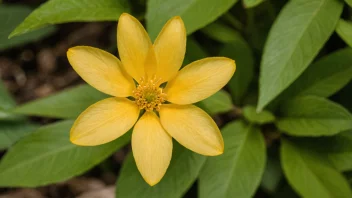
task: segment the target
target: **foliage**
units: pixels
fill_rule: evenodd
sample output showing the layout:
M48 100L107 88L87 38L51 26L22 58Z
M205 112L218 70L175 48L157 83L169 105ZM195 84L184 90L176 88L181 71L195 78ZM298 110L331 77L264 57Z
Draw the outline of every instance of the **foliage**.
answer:
M352 171L352 81L352 0L282 0L159 0L137 1L113 0L50 0L33 9L22 5L0 4L0 51L6 51L46 38L61 28L60 24L71 22L117 21L122 12L131 12L145 25L152 40L156 38L157 34L168 19L177 15L181 16L187 29L187 50L184 64L209 56L224 56L236 60L236 73L225 88L203 101L196 104L214 117L220 126L225 144L225 153L216 157L203 156L186 149L174 141L173 156L166 174L159 184L153 187L146 184L139 173L131 152L125 159L116 183L116 197L123 197L225 197L255 197L258 192L264 192L269 197L297 196L306 197L352 197L348 171ZM95 147L83 147L72 144L69 139L69 132L75 118L86 108L107 96L86 84L73 87L47 97L17 105L4 84L0 81L0 150L9 149L0 161L0 187L36 187L63 181L86 172L129 143L131 132L110 143ZM42 126L27 117L34 116L58 119L58 121ZM195 195L186 194L191 189L197 189Z
M25 6L0 5L0 22L1 26L0 37L0 51L11 47L15 47L21 45L31 42L39 40L43 37L45 37L49 35L55 31L55 27L51 26L40 30L41 31L36 31L20 36L16 38L8 39L8 37L12 30L24 20L26 16L32 12L32 10Z

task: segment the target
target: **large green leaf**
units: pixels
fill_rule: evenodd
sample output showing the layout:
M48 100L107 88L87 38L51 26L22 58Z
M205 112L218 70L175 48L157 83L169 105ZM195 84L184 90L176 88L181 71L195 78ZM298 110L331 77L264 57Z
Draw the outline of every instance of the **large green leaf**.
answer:
M290 184L294 189L298 193L303 197L335 198L336 197L352 197L352 192L345 178L329 164L328 160L318 153L304 149L286 140L283 139L281 149L281 160L284 173Z
M15 27L25 19L25 17L29 15L32 10L28 7L15 5L0 5L0 22L1 26L0 35L0 50L1 50L35 41L36 41L52 33L55 29L54 27L50 27L42 29L43 30L33 32L16 38L8 39L8 37Z
M254 58L252 52L250 48L244 39L237 39L227 44L219 51L219 55L231 58L235 60L236 64L236 71L234 75L228 84L233 100L237 106L238 105L242 104L242 100L245 95L252 80L254 73Z
M328 97L332 95L338 91L348 83L352 78L352 48L344 48L346 49L339 50L335 52L320 59L320 60L308 67L306 71L287 89L280 95L279 100L284 100L292 98L297 96L308 95L312 95L324 97Z
M263 124L272 122L275 120L275 116L270 112L265 110L261 112L256 112L256 108L252 106L245 106L243 109L243 115L249 122L257 124Z
M334 166L334 167L340 171L348 171L352 170L352 129L341 133L335 136L327 137L304 139L303 144L302 143L302 139L300 143L305 147L327 155L330 161Z
M9 147L21 138L31 132L35 131L38 127L37 125L26 122L0 122L0 150Z
M82 0L78 1L72 0L51 0L45 3L44 3L30 14L11 34L10 37L11 37L26 33L45 26L53 24L58 24L70 22L95 21L117 21L119 17L122 12L129 12L129 7L126 0L121 0Z
M216 157L208 158L201 172L199 179L199 192L200 198L215 198L249 197L253 196L261 180L266 162L266 152L264 139L259 129L255 127L246 125L244 122L239 121L237 122L233 122L224 127L222 131L225 143L225 149L223 154Z
M153 0L149 0L147 4L147 11L146 15L147 25L148 32L153 41L154 40L163 26L171 17L176 16L181 16L185 24L188 35L189 34L199 29L212 22L224 13L234 5L238 0L223 0L220 2L212 0Z
M189 189L196 179L200 170L204 163L206 158L183 147L174 141L173 144L173 155L168 169L162 180L156 185L152 187L145 182L141 176L136 166L132 153L126 158L116 185L116 197L131 198L179 198Z
M292 0L282 10L271 29L266 43L262 60L259 84L260 90L258 105L258 110L262 110L267 105L285 89L298 78L300 74L304 71L318 53L333 32L338 21L344 4L338 0Z
M106 158L129 141L130 136L127 134L110 143L98 146L90 147L77 146L71 143L69 139L69 132L73 122L71 121L65 121L42 127L35 132L22 139L10 149L3 158L0 164L0 186L12 187L15 186L32 187L50 184L66 180L72 177L80 174L88 170Z
M339 36L351 47L352 47L352 22L343 20L344 19L340 19L336 28L336 31Z
M352 128L352 115L344 108L340 105L324 98L313 96L303 96L291 100L287 102L280 106L280 112L282 117L276 122L276 126L282 131L291 135L300 136L312 136L333 135L338 133Z
M50 117L59 118L75 118L90 105L98 101L108 97L108 96L100 92L88 85L82 85L63 91L51 96L33 101L22 105L14 109L14 112L21 114L30 115Z
M253 8L253 7L257 6L265 0L243 0L243 5L244 3L245 8Z
M222 90L221 90L216 93L208 98L202 101L200 106L203 108L212 115L214 115L220 113L224 113L232 110L233 106L232 104L231 97L226 91Z

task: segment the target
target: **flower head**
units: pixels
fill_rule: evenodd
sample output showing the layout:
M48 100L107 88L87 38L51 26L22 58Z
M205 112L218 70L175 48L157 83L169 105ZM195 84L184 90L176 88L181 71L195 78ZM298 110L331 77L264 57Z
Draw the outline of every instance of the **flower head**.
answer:
M67 55L70 63L75 70L86 82L100 91L113 96L96 103L87 108L76 120L70 132L70 139L74 144L89 146L104 144L121 136L134 126L132 136L132 150L139 171L148 184L153 185L159 182L165 173L170 163L172 152L172 137L184 146L193 151L204 155L213 156L223 153L224 145L221 133L212 118L199 108L191 104L207 98L222 88L234 74L236 66L233 60L222 57L207 58L191 63L180 70L184 58L186 47L186 31L181 17L174 17L168 21L153 44L145 30L138 20L128 14L122 14L119 20L117 34L118 48L121 61L112 54L96 48L84 46L73 47L68 50ZM142 115L139 119L140 112Z

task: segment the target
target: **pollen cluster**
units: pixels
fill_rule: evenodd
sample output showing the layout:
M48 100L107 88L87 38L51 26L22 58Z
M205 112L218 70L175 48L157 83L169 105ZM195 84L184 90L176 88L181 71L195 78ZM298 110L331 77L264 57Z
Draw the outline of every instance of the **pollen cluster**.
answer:
M166 95L159 86L159 80L155 78L150 80L146 80L142 79L137 87L133 92L133 96L137 105L140 109L144 109L147 111L159 110L161 105L165 102L166 98Z

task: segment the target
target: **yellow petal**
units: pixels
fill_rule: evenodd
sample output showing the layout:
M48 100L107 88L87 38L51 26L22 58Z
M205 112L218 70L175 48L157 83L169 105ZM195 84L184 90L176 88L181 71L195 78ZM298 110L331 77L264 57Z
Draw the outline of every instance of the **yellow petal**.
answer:
M78 46L69 49L67 53L68 60L74 69L86 82L100 91L113 96L123 97L132 96L132 91L136 88L132 78L129 76L123 70L121 62L113 55L105 51L96 48L84 46Z
M158 77L162 78L162 82L166 82L176 75L182 64L184 58L186 47L186 32L184 24L181 18L177 16L169 20L165 25L160 33L156 39L154 43L155 51L159 67L158 66L157 75Z
M119 19L117 31L117 42L120 58L126 71L137 81L139 82L142 77L144 77L144 64L149 50L152 44L148 35L144 28L138 20L132 16L124 12Z
M165 173L169 165L171 159L172 153L172 140L171 136L169 136L161 125L158 117L152 112L146 112L135 125L132 135L132 143L133 155L135 159L138 169L144 179L148 184L152 186L156 184L161 180Z
M178 73L176 77L169 82L163 91L167 94L167 100L173 103L178 104L189 104L197 102L202 100L212 95L221 89L230 80L234 73L236 68L235 62L230 59L222 57L215 57L211 58L207 58L196 61L186 66Z
M219 129L216 124L213 120L209 115L199 108L193 105L184 105L166 104L161 106L161 108L159 112L162 125L169 134L181 144L187 148L193 151L203 155L213 156L218 155L223 153L224 148L224 144L222 136Z
M157 66L157 62L155 53L154 48L152 45L148 52L145 62L145 75L146 79L152 79L156 74Z
M134 125L138 118L139 114L139 109L135 103L125 98L107 98L92 105L85 110L76 120L70 131L70 138L71 142L78 145L89 146L98 145L106 143L116 139L126 133Z

